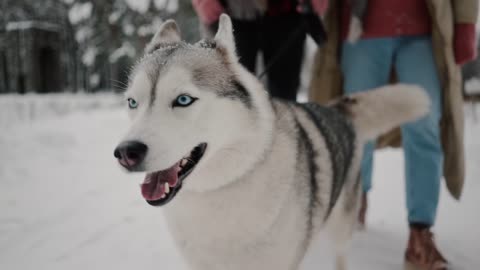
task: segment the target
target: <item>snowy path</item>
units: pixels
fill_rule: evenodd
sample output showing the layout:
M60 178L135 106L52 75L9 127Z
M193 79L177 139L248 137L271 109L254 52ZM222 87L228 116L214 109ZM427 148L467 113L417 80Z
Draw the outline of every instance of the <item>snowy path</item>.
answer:
M138 185L142 175L127 175L118 168L112 155L112 151L122 133L126 119L125 113L119 109L96 109L88 112L74 113L63 117L43 119L35 122L1 129L0 137L0 269L16 270L71 269L186 269L167 231L160 209L148 206L140 195ZM376 155L375 186L371 198L368 231L356 234L350 259L351 270L402 269L402 260L407 231L404 206L403 158L399 150L385 150ZM461 270L480 270L480 196L480 141L480 123L467 122L467 187L461 203L455 203L443 189L437 227L435 231L439 244L449 259ZM305 260L304 269L332 269L332 261L323 241L318 245Z

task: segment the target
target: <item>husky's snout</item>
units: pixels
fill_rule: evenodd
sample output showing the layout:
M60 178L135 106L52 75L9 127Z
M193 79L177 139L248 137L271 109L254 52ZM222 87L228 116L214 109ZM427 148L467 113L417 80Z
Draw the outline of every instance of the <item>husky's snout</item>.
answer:
M137 141L126 141L119 144L114 151L114 156L117 158L119 163L128 170L131 171L139 170L140 165L144 159L147 153L148 149L147 145L141 142Z

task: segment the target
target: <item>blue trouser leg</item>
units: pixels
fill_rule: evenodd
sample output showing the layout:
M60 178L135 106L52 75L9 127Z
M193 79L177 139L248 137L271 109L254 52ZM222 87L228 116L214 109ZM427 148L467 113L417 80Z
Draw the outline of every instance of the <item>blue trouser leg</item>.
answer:
M392 63L395 67L399 82L421 85L426 91L431 100L431 109L428 115L417 121L402 126L402 134L405 157L406 184L408 217L410 223L422 223L428 225L434 225L439 197L440 183L442 172L443 154L441 146L439 121L441 116L441 89L432 52L431 39L427 36L409 36L411 37L379 38L362 40L353 45L344 43L342 53L342 69L345 81L345 93L351 93L371 89L388 83ZM366 143L362 164L362 172L363 190L368 191L371 187L373 160L374 142Z
M387 84L389 79L393 56L393 43L391 38L379 38L377 39L371 39L361 40L354 44L346 43L343 44L341 65L344 77L344 89L347 94L363 91L378 87ZM373 154L375 147L375 142L371 141L365 145L361 167L361 175L363 191L367 192L371 188L373 164Z
M431 109L428 115L417 121L402 126L402 141L405 157L405 167L408 217L410 223L422 223L428 225L433 225L435 220L439 198L440 182L442 176L443 154L441 143L439 122L441 117L441 89L434 60L431 39L427 36L400 38L396 51L395 66L399 81L419 85L425 89L431 101Z

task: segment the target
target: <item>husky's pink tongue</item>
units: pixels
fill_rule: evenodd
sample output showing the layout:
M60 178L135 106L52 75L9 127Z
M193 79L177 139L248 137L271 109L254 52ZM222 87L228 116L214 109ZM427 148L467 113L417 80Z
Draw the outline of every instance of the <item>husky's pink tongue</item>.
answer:
M161 199L165 194L166 189L166 185L169 185L169 187L175 187L178 182L178 173L180 169L179 163L177 163L168 169L147 174L144 181L141 185L141 189L142 195L146 200L153 201Z

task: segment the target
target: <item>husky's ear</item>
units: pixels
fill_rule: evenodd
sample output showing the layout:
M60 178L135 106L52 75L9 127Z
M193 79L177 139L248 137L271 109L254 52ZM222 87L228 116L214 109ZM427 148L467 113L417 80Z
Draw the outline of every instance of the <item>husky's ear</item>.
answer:
M233 34L232 23L230 17L225 14L220 15L218 30L216 34L214 39L217 45L217 48L221 49L225 52L227 57L232 61L237 61L237 59L235 47L235 43Z
M150 53L154 51L159 45L167 43L176 43L181 41L179 28L178 27L175 21L171 19L170 19L161 24L161 25L159 29L153 37L152 39L146 47L145 50L146 53Z

